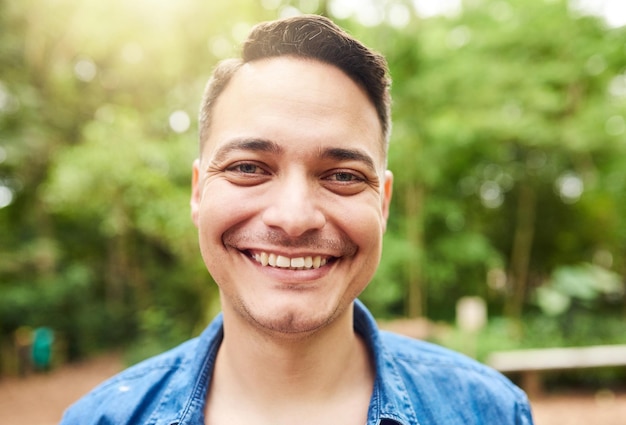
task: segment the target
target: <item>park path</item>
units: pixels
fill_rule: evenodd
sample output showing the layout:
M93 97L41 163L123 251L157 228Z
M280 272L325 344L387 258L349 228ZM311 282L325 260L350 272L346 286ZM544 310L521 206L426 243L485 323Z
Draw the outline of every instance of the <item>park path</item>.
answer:
M57 425L64 410L73 402L100 382L122 369L123 365L120 355L114 354L107 354L82 363L67 365L56 369L48 374L32 375L26 378L6 377L0 379L0 425ZM547 395L532 402L536 425L626 425L626 393L615 394L607 391L600 391L594 394Z
M106 378L121 370L123 366L121 356L114 354L108 354L93 358L88 361L67 365L56 369L46 374L32 374L25 378L11 377L0 378L0 425L56 425L60 420L64 410L81 396Z

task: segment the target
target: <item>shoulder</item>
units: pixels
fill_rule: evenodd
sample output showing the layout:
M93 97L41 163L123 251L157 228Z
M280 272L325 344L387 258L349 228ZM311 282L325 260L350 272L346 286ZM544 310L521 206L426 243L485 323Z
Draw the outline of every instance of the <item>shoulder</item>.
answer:
M394 363L398 369L409 377L416 375L450 379L458 381L465 381L476 380L484 383L499 384L510 388L513 393L522 392L499 372L465 355L435 344L406 337L386 331L381 331L380 336L386 354L392 358Z
M184 369L190 361L189 353L196 350L197 339L192 339L171 350L130 367L102 383L72 405L65 413L61 425L97 423L104 419L109 423L122 424L139 422L152 411L171 380ZM85 418L93 418L91 422Z
M385 353L393 367L406 386L408 393L422 405L435 406L445 409L443 401L452 402L458 407L463 405L472 409L467 411L484 418L498 419L502 423L509 423L504 417L527 418L528 422L518 423L532 423L529 404L525 393L499 372L462 354L431 343L406 337L381 330L380 337ZM468 416L465 423L474 423Z

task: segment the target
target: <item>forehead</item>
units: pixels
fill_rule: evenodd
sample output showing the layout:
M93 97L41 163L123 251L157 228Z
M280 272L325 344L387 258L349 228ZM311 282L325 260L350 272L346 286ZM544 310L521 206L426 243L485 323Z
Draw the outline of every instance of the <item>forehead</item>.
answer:
M244 65L236 72L214 106L211 128L205 144L205 154L210 154L217 146L230 140L258 138L284 144L305 145L353 145L370 152L375 160L384 161L384 148L382 130L375 108L364 90L342 71L334 66L315 61L291 57L279 57L251 62Z

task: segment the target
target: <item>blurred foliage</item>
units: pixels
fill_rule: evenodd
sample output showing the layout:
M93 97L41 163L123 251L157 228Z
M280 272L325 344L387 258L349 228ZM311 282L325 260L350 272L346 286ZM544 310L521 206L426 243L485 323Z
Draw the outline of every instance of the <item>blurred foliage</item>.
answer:
M434 342L444 345L484 361L491 352L497 351L559 347L580 347L607 344L626 344L626 333L624 333L624 320L623 315L614 313L606 313L599 319L597 312L584 309L573 309L566 314L557 318L534 312L526 315L521 328L509 318L501 317L491 319L486 327L474 336L470 336L456 328L447 326L437 332L432 338Z
M564 266L556 269L550 281L536 290L536 301L543 313L549 316L556 316L566 313L572 306L574 302L587 306L591 306L603 298L618 300L623 298L624 288L619 275L594 265L585 264L576 266Z
M565 0L465 0L460 15L419 18L408 0L375 0L377 21L341 14L340 1L233 0L229 2L155 1L26 0L19 2L0 1L0 343L8 343L14 330L21 325L52 327L65 342L69 359L108 347L135 342L130 358L139 359L196 334L219 308L216 290L201 260L188 210L190 167L197 150L195 117L204 85L215 62L236 52L236 46L254 22L297 12L330 14L349 31L388 57L393 78L394 126L388 164L396 176L393 203L381 268L362 298L378 317L421 316L452 322L457 298L470 295L486 298L492 319L480 350L521 345L620 342L624 333L624 277L626 273L626 62L626 29L608 27L598 18L573 12ZM597 284L610 280L609 296Z

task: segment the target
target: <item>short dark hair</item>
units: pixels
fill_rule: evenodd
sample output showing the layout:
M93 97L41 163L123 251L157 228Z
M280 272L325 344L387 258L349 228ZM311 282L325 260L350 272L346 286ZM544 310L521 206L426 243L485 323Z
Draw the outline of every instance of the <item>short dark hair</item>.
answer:
M221 61L214 70L207 84L201 105L199 119L199 134L201 147L208 136L214 104L233 76L243 64L263 59L281 56L291 56L312 59L335 66L341 70L364 90L375 107L382 127L382 141L385 153L387 148L391 124L390 111L390 80L387 63L383 56L365 46L327 18L317 15L305 15L261 23L254 27L243 44L241 58Z

